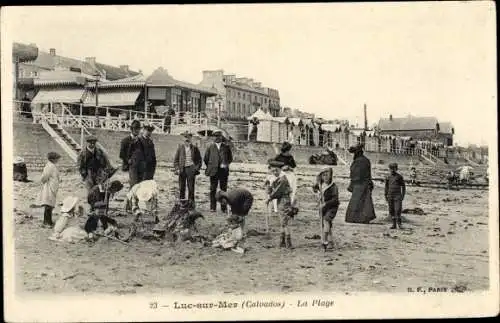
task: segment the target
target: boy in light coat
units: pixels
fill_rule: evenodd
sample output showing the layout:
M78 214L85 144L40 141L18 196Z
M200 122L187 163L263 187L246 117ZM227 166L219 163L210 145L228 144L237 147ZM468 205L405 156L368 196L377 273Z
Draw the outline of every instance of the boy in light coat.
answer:
M39 205L42 205L44 208L44 215L42 227L50 228L54 225L52 219L52 213L54 208L56 204L57 192L58 192L60 179L58 170L56 166L61 156L56 152L48 152L47 157L48 161L44 168L40 181L42 185L41 190L39 197Z

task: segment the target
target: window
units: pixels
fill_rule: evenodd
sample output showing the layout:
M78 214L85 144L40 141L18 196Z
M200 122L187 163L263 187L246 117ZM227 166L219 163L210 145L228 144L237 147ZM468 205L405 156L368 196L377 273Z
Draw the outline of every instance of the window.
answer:
M246 93L243 93L243 98L245 101L246 97Z
M231 94L231 90L229 88L227 91L227 96L231 97L230 96Z
M238 92L238 98L241 98L241 92Z
M267 103L267 98L264 98L264 103L268 104Z
M232 102L232 110L234 114L236 110L236 107L235 102Z
M254 99L254 101L257 102L257 96L255 94Z
M242 104L238 103L238 110L237 111L238 115L241 115L241 105Z

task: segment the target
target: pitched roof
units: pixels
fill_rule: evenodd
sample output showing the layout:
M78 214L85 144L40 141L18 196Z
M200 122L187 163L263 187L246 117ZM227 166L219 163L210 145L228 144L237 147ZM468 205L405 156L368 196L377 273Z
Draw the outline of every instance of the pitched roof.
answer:
M439 125L439 133L444 134L454 134L454 128L451 122L440 122Z
M67 85L71 84L78 85L84 85L86 80L91 80L95 78L93 76L68 70L57 70L53 71L45 71L41 72L39 76L34 79L34 86L44 86Z
M106 73L106 78L110 79L111 80L116 80L129 77L131 76L135 76L140 74L139 72L131 71L129 70L128 72L122 69L123 68L116 67L109 65L100 63L96 63L96 68L97 68L101 71L105 71Z
M148 86L167 87L178 87L187 89L214 96L217 95L216 90L193 84L186 82L181 81L174 79L170 74L169 76L168 71L161 67L155 70L146 80Z
M419 117L409 116L402 118L394 118L380 119L378 126L381 131L391 131L414 130L431 130L436 129L438 122L437 118L433 117Z
M114 80L130 77L141 73L129 70L128 72L120 68L105 64L97 63L93 66L88 62L72 58L56 55L52 55L49 53L43 51L39 51L35 60L31 62L31 64L47 70L54 70L58 66L65 68L77 68L81 69L82 73L89 74L93 74L105 72L107 79Z
M12 54L13 58L17 58L20 62L31 61L35 60L37 58L38 54L38 48L35 46L31 45L27 45L19 43L13 43Z

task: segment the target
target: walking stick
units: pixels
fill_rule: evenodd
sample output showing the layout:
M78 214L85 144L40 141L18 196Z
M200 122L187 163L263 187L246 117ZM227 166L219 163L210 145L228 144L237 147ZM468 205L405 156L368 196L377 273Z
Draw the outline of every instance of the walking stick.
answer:
M320 225L320 232L321 242L323 247L325 246L324 235L324 227L322 211L323 201L322 185L320 182L319 187L319 210L318 210Z
M267 211L265 215L266 229L266 235L269 235L269 220L270 214L272 211L272 207L273 209L274 204L271 204L271 206L270 208L268 203L267 207ZM272 203L272 201L270 202Z

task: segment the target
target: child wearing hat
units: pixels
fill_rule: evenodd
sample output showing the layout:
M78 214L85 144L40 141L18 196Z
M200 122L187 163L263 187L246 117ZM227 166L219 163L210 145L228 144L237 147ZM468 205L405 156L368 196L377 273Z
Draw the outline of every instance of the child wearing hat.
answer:
M398 168L397 162L389 164L390 174L386 177L385 184L385 198L388 203L389 211L393 224L391 229L396 229L398 225L401 230L402 228L401 214L402 208L402 202L404 198L406 191L405 182L403 176L397 172Z
M69 221L73 218L83 215L83 207L78 204L78 198L73 196L69 196L64 199L63 204L61 208L61 214L56 222L54 226L54 230L53 234L49 238L50 240L57 241L61 241L63 231L65 230L68 225Z
M320 212L322 224L322 242L324 250L333 246L332 226L332 222L337 213L339 205L339 195L338 188L333 181L333 172L332 168L326 168L318 174L315 185L313 187L313 192L320 194Z
M270 165L268 165L268 174L266 177L265 183L264 183L266 191L268 195L272 192L272 184L278 177L275 176ZM272 199L273 207L272 205L274 213L277 213L278 211L278 206L277 201L275 198L273 201Z
M295 205L295 198L297 187L297 182L294 170L297 166L295 160L293 156L290 152L293 146L288 142L284 142L281 147L281 151L274 159L284 164L282 170L287 177L289 183L292 190L291 197L291 203Z
M111 182L107 181L103 184L99 184L94 186L89 192L87 196L87 201L91 208L93 211L95 203L99 202L103 202L107 205L109 205L109 200L118 192L123 188L123 184L120 181L116 180Z
M39 205L43 205L44 209L43 227L53 227L52 214L54 206L55 207L57 195L58 192L60 179L58 170L56 166L61 156L56 152L50 152L46 155L48 160L43 170L42 175L40 181L42 185L41 190L39 197Z
M281 169L285 164L282 162L273 160L268 163L272 168L272 172L278 178L271 184L272 190L266 203L267 204L274 199L278 199L278 207L280 215L280 227L281 235L280 246L281 248L285 247L289 249L292 249L291 236L291 230L289 226L291 220L294 216L296 212L291 203L291 199L292 189L286 176Z

